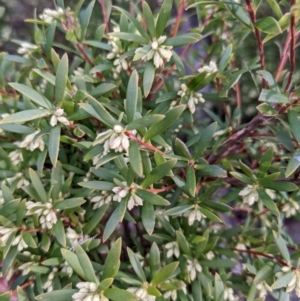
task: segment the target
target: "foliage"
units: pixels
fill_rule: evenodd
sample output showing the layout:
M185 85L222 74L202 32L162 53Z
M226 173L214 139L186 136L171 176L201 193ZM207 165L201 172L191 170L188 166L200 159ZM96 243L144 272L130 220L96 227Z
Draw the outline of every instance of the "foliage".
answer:
M68 301L200 300L263 300L268 293L278 300L288 300L292 291L300 297L300 275L297 245L283 227L285 218L299 215L299 180L300 152L299 89L296 85L297 69L295 56L300 2L267 0L273 14L259 18L261 1L178 1L164 0L159 10L152 10L147 1L130 3L130 7L112 6L111 1L77 1L73 8L65 7L64 0L57 0L56 10L45 9L41 15L26 21L34 25L33 42L14 40L19 46L18 55L5 53L0 54L0 180L0 247L2 276L8 281L11 291L0 295L1 300L8 300L16 295L19 300ZM281 54L275 74L266 68L269 63L264 48L278 43ZM257 45L257 55L242 60L241 54L248 39ZM247 123L245 106L254 96L258 101L253 118ZM90 23L96 5L101 7L103 22ZM200 25L184 33L183 26L193 15ZM64 37L64 41L57 42L57 35ZM242 212L245 219L237 219Z

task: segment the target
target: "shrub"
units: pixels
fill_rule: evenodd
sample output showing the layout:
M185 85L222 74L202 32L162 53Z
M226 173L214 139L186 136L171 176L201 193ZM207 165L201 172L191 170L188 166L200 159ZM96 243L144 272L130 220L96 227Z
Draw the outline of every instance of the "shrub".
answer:
M295 65L296 32L299 4L269 0L265 3L247 0L243 4L230 0L222 2L206 1L194 2L165 0L159 9L152 11L146 1L111 7L111 1L79 1L74 8L66 8L61 0L56 3L56 10L45 9L41 15L27 21L34 26L33 42L14 40L19 46L18 55L1 53L0 99L0 175L1 179L0 222L2 274L11 290L0 295L1 301L16 297L20 300L67 301L141 300L145 301L182 300L263 300L268 293L278 300L288 300L292 290L300 297L300 272L298 268L298 246L287 233L284 224L285 218L299 217L299 176L300 152L299 89L294 81L299 71ZM199 26L178 33L192 17L198 20ZM282 54L278 57L265 54L276 42ZM96 7L101 7L103 21L92 14ZM256 19L256 13L264 14L267 5L272 14ZM248 45L257 45L257 51L252 51Z

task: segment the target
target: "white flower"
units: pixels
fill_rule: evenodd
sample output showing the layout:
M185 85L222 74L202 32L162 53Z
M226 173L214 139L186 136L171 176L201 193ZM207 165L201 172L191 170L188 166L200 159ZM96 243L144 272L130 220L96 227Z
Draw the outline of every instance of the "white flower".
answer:
M98 289L97 284L93 282L78 282L76 286L79 290L78 292L72 295L73 300L80 301L109 301L109 299L104 296L102 291L99 292Z
M127 208L129 209L127 210L131 210L134 206L142 206L143 204L143 200L132 192L128 202Z
M165 247L167 250L167 256L166 254L167 258L169 258L173 256L173 255L177 258L179 257L180 253L178 243L174 241L175 242L170 242L165 245Z
M57 108L52 116L50 121L50 125L53 127L57 125L58 121L59 122L67 126L71 125L67 118L63 116L64 114L64 110L61 108Z
M139 288L135 287L130 287L132 288L128 288L127 290L132 293L137 297L137 300L135 301L155 301L156 299L156 297L152 295L149 295L146 288L142 287Z
M61 272L63 272L67 274L68 274L69 278L73 273L73 270L71 266L65 261L62 263L62 268Z
M24 54L29 52L38 48L36 45L26 42L23 42L19 45L22 46L18 48L17 51L20 54Z
M17 149L15 150L10 153L9 154L9 158L14 165L18 165L20 163L24 160L23 158L22 151L19 149Z
M191 260L187 259L187 267L188 273L190 277L191 281L195 280L197 275L197 272L202 272L202 268L197 259L195 259Z
M48 23L52 23L53 21L54 20L63 16L64 12L62 8L60 7L58 7L57 10L52 10L48 8L44 9L43 13L39 15L39 18L44 21Z
M240 190L239 197L240 195L243 199L243 201L244 203L249 205L250 206L252 205L259 200L259 196L257 191L258 185L247 185L241 192Z
M14 246L16 245L18 246L17 248L20 253L23 249L29 248L28 247L28 246L21 235L17 235L19 236L16 236L12 242L13 247Z
M4 204L5 202L3 195L3 193L0 189L0 206Z
M69 240L70 241L72 245L76 243L78 240L79 236L76 232L76 231L69 227L68 226L66 235Z
M212 61L208 64L210 65L206 65L204 66L199 69L198 70L199 73L206 72L207 74L207 76L212 74L213 73L218 71L217 67L215 63L215 62Z
M126 181L121 183L125 186L121 187L115 187L111 190L116 194L113 196L113 200L116 201L121 202L121 200L127 196L130 191L131 194L129 198L127 206L128 210L130 210L135 206L142 206L143 204L143 200L139 197L136 195L134 190L139 187L139 186L133 183L131 186L132 187L127 187L126 185Z
M197 205L198 204L194 205L194 210L186 212L184 215L185 216L188 218L188 223L191 227L194 223L196 219L197 220L200 222L202 218L206 218L206 216L199 210L199 206Z
M129 188L127 187L115 187L111 190L116 194L113 197L113 199L114 201L121 202L122 199L126 197L129 191ZM122 182L122 184L126 185L126 182Z
M12 178L11 177L11 181L17 180L17 188L19 188L30 185L30 183L24 176L20 171L19 173L15 173L17 174Z
M162 36L157 40L153 40L151 44L140 48L136 49L135 54L134 61L141 59L145 61L153 60L153 62L156 68L163 67L164 65L164 59L168 62L171 58L173 54L173 53L171 49L173 48L170 46L163 45L166 39L166 36Z
M229 288L225 287L224 290L224 299L225 301L227 300L232 301L239 300L235 297L234 292L232 288Z
M177 298L177 290L171 290L166 292L163 294L164 299L165 298L166 299L170 297L171 297L173 301L175 301Z
M52 271L49 274L46 282L44 283L43 288L45 291L46 289L48 293L49 292L53 290L53 280L55 276L55 274L58 270L55 266L53 269L52 267Z
M206 258L210 260L214 258L215 256L213 252L211 251L210 251L206 254Z
M21 148L25 148L31 151L32 151L38 148L41 150L39 151L43 151L45 146L42 136L37 137L39 138L34 138L41 132L38 130L33 133L26 136L24 141L17 143L16 144Z
M16 229L14 228L7 228L3 226L0 226L0 236L1 236L0 238L1 242L5 245L7 241L10 236Z
M57 223L57 217L52 204L51 202L44 203L38 202L35 203L31 201L30 201L26 203L27 211L27 215L36 214L39 216L39 221L42 229L52 229L53 225Z
M92 203L95 203L93 207L93 209L97 209L106 204L110 203L112 200L112 194L110 192L106 191L102 191L101 195L92 197L91 200Z
M188 88L185 84L181 84L180 89L177 94L179 96L183 99L187 99L187 104L189 109L192 114L194 113L196 109L195 105L199 103L199 102L204 103L205 101L205 99L203 98L201 93L198 93L188 89Z
M84 69L80 67L79 67L75 70L73 71L75 72L73 72L75 76L82 77L84 76Z
M259 297L261 298L265 297L268 293L268 292L272 292L272 288L264 281L262 281L262 282L256 285L256 289L257 289L259 293Z
M287 218L288 218L295 215L299 212L300 207L298 203L292 199L290 198L284 205L282 208L282 210Z
M282 267L282 272L275 273L278 278L282 278L285 274L285 273L289 273L293 272L294 274L292 278L286 287L286 292L288 293L292 293L290 292L295 291L295 293L299 298L300 296L300 271L296 269L294 269L292 270L290 266L286 266Z
M240 242L236 244L238 245L235 246L235 249L239 250L243 250L243 251L247 250L247 248L245 244Z

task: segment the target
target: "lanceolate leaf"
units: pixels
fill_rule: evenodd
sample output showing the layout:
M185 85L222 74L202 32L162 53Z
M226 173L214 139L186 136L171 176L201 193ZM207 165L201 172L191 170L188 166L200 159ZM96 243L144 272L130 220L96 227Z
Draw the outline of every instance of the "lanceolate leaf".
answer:
M163 33L167 23L170 17L173 1L174 0L164 0L164 1L160 9L156 24L156 33L158 39Z
M65 92L68 75L68 58L67 54L64 54L58 65L56 74L55 85L55 99L57 103L62 103L62 102L64 98L64 94Z
M15 113L5 117L4 118L0 120L0 124L20 123L23 123L29 121L47 116L51 114L51 111L44 109L34 109L30 110L27 110Z
M127 120L128 122L132 122L135 118L135 114L137 109L138 95L138 74L136 70L131 74L128 84L125 104L125 108L127 115Z
M149 235L153 235L152 234L154 230L155 222L155 215L154 206L149 202L145 202L142 207L142 221L145 228L145 229Z
M131 166L134 172L140 177L144 176L143 175L143 168L141 155L139 147L139 145L135 140L131 140L130 142L129 153L129 157Z
M172 262L164 267L155 274L152 279L151 284L156 285L161 283L169 279L175 271L178 266L179 262Z
M120 263L120 255L121 253L122 241L120 237L112 246L106 258L103 270L102 279L102 280L108 278L114 278L116 275L119 269Z
M60 133L61 129L59 125L58 125L54 127L53 127L50 132L48 149L51 162L53 165L55 167L57 163L58 156L60 144Z

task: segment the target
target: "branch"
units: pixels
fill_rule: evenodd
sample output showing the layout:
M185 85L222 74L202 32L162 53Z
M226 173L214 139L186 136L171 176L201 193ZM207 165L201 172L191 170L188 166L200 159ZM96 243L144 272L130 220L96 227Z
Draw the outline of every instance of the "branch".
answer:
M178 31L181 19L184 9L185 4L185 0L181 0L181 2L180 2L177 14L176 22L175 23L172 34L173 37L176 36Z
M107 34L109 31L109 25L107 13L104 0L98 0L99 5L100 4L102 11L103 21L105 25L105 30Z
M295 34L295 26L296 28L295 16L294 12L291 11L290 31L290 71L287 84L285 90L285 92L288 91L291 85L294 71L295 69L295 62L296 64L295 55L295 47L296 43ZM291 0L290 2L291 6L291 10L295 3L295 0Z
M263 44L261 38L261 36L259 30L255 27L254 26L255 35L256 37L259 50L260 59L261 69L264 70L265 70L265 58ZM250 16L251 20L253 24L256 22L256 18L251 2L251 0L245 0L246 2L248 12ZM264 88L266 88L266 83L265 79L263 79L262 86Z

